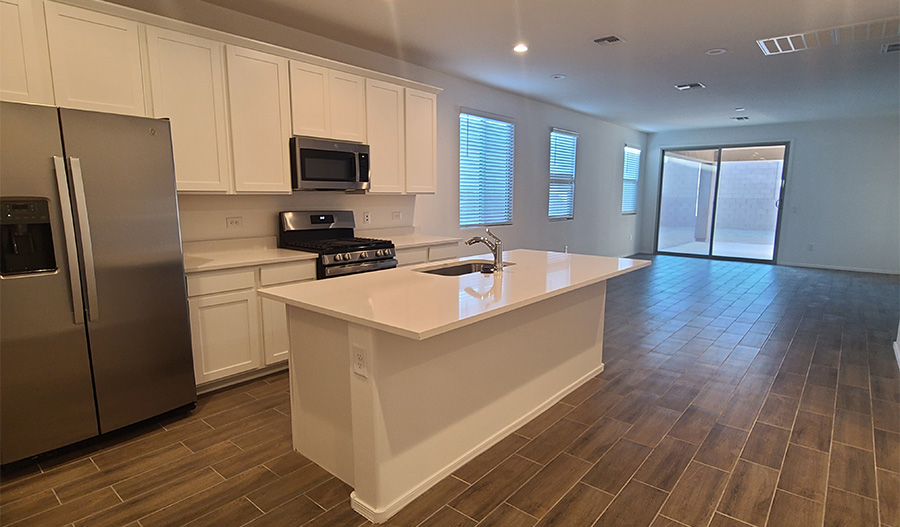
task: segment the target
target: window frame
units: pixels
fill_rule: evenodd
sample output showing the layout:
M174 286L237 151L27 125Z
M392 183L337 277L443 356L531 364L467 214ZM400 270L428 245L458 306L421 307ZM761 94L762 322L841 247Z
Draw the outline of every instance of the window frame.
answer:
M467 108L460 108L458 125L459 125L459 168L458 225L462 229L508 225L512 225L514 216L515 148L515 120L507 117ZM464 149L468 144L469 138L463 139L464 129L468 130L468 122L464 128L464 120L468 118L475 120L491 121L508 125L508 141L505 145L505 151L492 152L498 156L507 156L505 163L508 168L505 175L500 177L493 176L498 179L506 178L506 194L505 201L508 205L508 216L501 221L487 221L484 202L480 203L481 210L478 214L477 223L463 223L464 217L474 215L471 211L464 215L464 179L475 175L464 175ZM484 179L486 175L482 172L476 176Z
M549 151L548 182L548 221L564 221L574 219L575 196L577 169L577 147L578 133L569 130L553 127L550 131ZM573 139L574 146L571 150L572 154L571 160L566 160L559 164L557 164L557 168L563 168L558 165L571 164L571 175L565 174L561 171L554 172L554 136L567 136ZM567 215L552 215L553 205L553 196L552 189L554 184L561 185L571 185L571 190L570 195L571 199L568 205Z
M625 144L623 150L622 188L620 211L622 215L636 215L638 206L638 196L642 150L641 148ZM633 209L626 210L626 203L625 199L626 193L626 185L633 185ZM634 177L629 177L629 150L636 152L637 160L633 173Z

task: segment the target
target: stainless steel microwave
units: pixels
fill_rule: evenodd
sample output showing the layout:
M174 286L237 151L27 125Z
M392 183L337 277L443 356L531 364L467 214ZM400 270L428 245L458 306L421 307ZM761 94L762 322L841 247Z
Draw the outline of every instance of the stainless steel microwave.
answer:
M369 146L359 143L343 142L311 137L293 136L290 140L292 180L292 189L297 190L365 190L369 188Z

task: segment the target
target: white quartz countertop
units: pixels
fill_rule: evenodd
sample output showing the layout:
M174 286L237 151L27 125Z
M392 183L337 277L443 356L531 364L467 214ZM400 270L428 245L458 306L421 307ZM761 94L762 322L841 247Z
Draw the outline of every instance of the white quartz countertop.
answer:
M478 260L493 260L490 254L462 258L458 260L424 264L330 279L258 289L259 295L294 306L413 339L421 340L576 289L600 282L649 265L650 261L630 259L527 250L504 251L504 261L513 263L502 272L489 275L472 273L456 277L423 273L416 270L448 266L457 261Z
M194 242L186 242L183 247L185 273L220 270L251 266L295 262L293 261L314 260L318 257L315 253L277 248L276 237L261 237L229 240ZM428 246L460 242L459 238L454 238L426 235L416 233L387 236L379 232L374 233L391 240L397 249ZM370 237L366 231L359 231L357 235Z

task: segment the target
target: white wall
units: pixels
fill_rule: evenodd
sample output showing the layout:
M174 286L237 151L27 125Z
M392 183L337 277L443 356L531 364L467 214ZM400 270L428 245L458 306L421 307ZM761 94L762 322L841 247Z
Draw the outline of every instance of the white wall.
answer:
M495 229L507 248L533 248L562 251L567 244L570 251L606 255L629 255L638 251L637 216L620 214L624 144L644 147L646 134L587 116L320 37L196 1L168 2L164 0L115 0L116 3L238 35L444 88L438 99L438 187L436 195L406 196L355 196L297 193L291 196L179 196L184 241L275 235L276 227L275 215L279 210L340 207L354 209L359 223L363 210L372 212L372 229L414 225L427 234L467 237L482 233L477 229L458 229L458 115L461 108L471 108L509 117L516 121L514 224ZM579 132L575 220L551 222L547 219L549 149L549 133L552 126ZM225 229L225 217L242 216L244 225L241 229ZM393 211L402 211L402 221L393 220ZM469 252L483 252L483 247L472 248Z
M900 274L900 121L896 114L878 118L668 132L649 134L643 174L640 218L641 250L648 253L654 250L661 149L787 141L789 146L785 194L777 258L778 264L892 273Z

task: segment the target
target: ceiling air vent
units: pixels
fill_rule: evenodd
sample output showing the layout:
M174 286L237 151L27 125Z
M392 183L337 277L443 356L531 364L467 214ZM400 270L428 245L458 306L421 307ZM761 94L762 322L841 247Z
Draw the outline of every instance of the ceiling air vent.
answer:
M749 117L745 116L733 116L735 117L730 117L730 119L738 121L745 121L749 120Z
M760 48L765 55L775 55L796 52L818 47L892 38L900 36L900 16L815 30L794 34L756 40Z
M895 43L883 44L881 48L881 53L883 54L896 52L900 51L900 42L893 42Z
M693 83L674 85L677 90L681 91L685 91L690 90L697 88L707 88L704 84L697 82Z
M607 45L616 44L624 42L624 39L614 35L610 35L600 38L594 39L594 42L600 45Z

